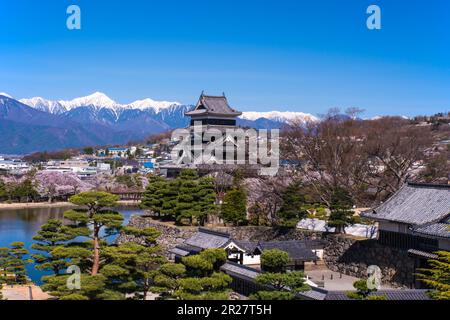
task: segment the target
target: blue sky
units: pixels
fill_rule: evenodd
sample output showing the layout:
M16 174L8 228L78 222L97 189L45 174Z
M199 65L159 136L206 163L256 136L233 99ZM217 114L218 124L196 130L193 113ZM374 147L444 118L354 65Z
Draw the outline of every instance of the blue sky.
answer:
M0 90L18 98L40 96L52 99L69 99L101 90L121 104L145 97L195 103L202 89L211 94L226 93L233 106L244 111L300 111L320 114L332 107L357 107L365 109L367 117L383 114L411 115L450 111L450 2L446 0L369 0L317 0L313 1L267 0L167 0L163 1L49 0L32 1L18 0L0 0ZM71 4L80 5L82 15L82 30L69 31L66 27L66 7ZM382 30L371 31L366 28L366 8L371 4L380 5L382 12Z

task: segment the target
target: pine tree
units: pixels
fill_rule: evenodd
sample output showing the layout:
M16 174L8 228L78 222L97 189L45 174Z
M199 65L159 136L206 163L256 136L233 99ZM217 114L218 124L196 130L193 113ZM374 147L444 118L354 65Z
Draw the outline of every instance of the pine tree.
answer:
M77 194L68 200L74 204L86 207L86 209L74 210L68 211L64 213L64 217L72 222L73 232L79 237L86 237L92 240L92 266L90 272L92 276L97 275L100 268L100 251L103 239L118 233L123 222L123 217L120 213L106 209L105 208L114 206L118 200L117 196L104 192L91 191ZM105 236L101 236L101 231L104 231Z
M107 247L103 250L103 254L106 259L106 263L100 271L102 275L108 278L108 285L116 291L126 294L134 294L134 299L145 299L153 282L156 271L159 267L167 262L163 255L161 248L157 245L156 240L160 235L160 232L152 228L142 229L127 227L123 230L125 234L136 236L143 240L143 244L132 242L123 243L117 246L111 246Z
M231 224L238 225L243 224L246 220L246 207L247 199L245 191L241 188L236 187L231 190L225 195L221 210L221 215L224 221L228 223L233 223Z
M277 249L273 249L271 250L265 250L261 256L261 263L263 272L256 277L256 282L267 289L259 291L255 294L251 295L251 299L262 300L294 300L299 292L306 291L310 289L308 285L305 282L305 276L303 272L296 271L294 272L285 272L290 259L288 253Z
M198 216L200 211L199 205L197 201L198 183L198 175L196 171L191 169L186 169L188 170L183 170L177 179L178 185L178 193L177 202L175 208L175 216L177 223L182 223L183 220L188 220L190 225L192 223L193 217Z
M418 278L423 282L430 287L435 289L429 294L433 299L442 300L450 300L450 252L446 251L440 251L436 253L439 256L435 259L429 260L430 267L418 270L423 273L418 274Z
M216 212L217 208L215 202L217 196L215 191L214 184L214 179L205 177L199 179L198 184L198 188L196 197L199 208L196 214L196 218L200 225L204 225L209 214Z
M36 242L31 247L36 250L43 252L31 255L35 262L35 268L38 270L51 270L55 275L59 275L62 270L68 267L69 263L67 259L62 258L52 255L52 251L62 246L67 245L67 242L74 239L76 235L72 232L71 228L64 226L62 222L58 220L49 220L46 224L42 225L40 230L33 238Z
M288 253L278 249L272 249L266 250L261 254L261 266L262 270L269 272L284 272L286 267L290 260L289 254Z
M24 248L24 243L20 242L12 242L9 248L0 248L0 282L4 282L10 284L27 284L27 278L26 265L32 262L31 260L25 258L28 254L28 250Z
M347 295L350 299L361 300L385 300L387 299L386 295L378 295L370 294L377 291L377 289L376 288L372 289L368 287L367 282L367 280L363 279L354 281L353 286L356 290L356 292L348 292Z
M163 199L164 200L160 191L163 187L166 182L162 177L156 176L151 176L149 179L149 183L144 193L143 198L141 202L141 207L149 210L157 214L160 218L163 203Z
M164 219L171 220L176 220L175 209L177 204L178 194L179 194L178 189L178 180L172 180L170 181L166 181L161 185L161 189L157 192L161 195L162 203L160 212Z
M347 191L341 188L337 188L333 193L331 199L330 211L331 211L330 215L326 224L330 227L334 227L337 233L345 233L345 229L346 227L355 223L354 212L352 211L353 203L351 198Z
M226 260L226 252L222 249L210 249L193 256L189 256L182 259L182 264L168 264L164 265L158 270L158 274L154 278L154 285L152 291L161 293L161 298L166 299L193 300L227 300L230 292L228 288L232 281L231 277L219 271L220 267Z
M277 214L280 220L280 224L284 226L291 227L295 227L299 221L307 216L307 211L304 207L306 203L305 198L301 193L300 185L297 183L293 183L287 187L285 191L282 196L283 203L280 209Z

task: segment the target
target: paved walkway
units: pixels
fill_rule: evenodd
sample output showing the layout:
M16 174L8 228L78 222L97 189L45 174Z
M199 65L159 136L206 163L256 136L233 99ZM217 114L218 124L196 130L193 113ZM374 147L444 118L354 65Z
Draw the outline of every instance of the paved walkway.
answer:
M14 286L10 286L4 285L2 290L3 296L6 300L47 300L51 298L51 296L41 290L41 288L35 285Z
M354 290L353 283L359 279L355 277L344 275L337 272L332 271L328 269L323 269L319 270L307 271L306 274L310 280L317 284L324 283L324 289L329 290L337 291L344 290Z

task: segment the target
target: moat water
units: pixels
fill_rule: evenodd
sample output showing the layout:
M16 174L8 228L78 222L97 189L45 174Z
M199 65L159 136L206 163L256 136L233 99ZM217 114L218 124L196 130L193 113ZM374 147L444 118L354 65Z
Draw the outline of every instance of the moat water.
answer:
M59 207L57 208L46 208L22 209L0 210L0 247L7 247L10 243L18 241L25 243L26 248L32 253L35 252L30 248L33 242L32 238L39 230L41 225L52 219L56 219L63 220L63 213L70 208L66 207ZM128 223L129 220L132 215L139 215L143 213L143 210L133 207L119 207L114 209L123 214L125 219L124 224ZM37 284L41 284L41 277L48 273L34 269L34 264L29 264L27 267L27 272L30 279ZM114 241L115 237L114 236L107 239L109 241Z

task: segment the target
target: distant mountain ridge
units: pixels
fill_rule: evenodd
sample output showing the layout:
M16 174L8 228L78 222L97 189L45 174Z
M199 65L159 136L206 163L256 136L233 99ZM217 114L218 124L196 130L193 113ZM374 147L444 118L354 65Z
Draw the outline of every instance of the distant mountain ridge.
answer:
M100 91L91 95L67 101L62 100L56 101L50 100L40 97L16 100L5 93L0 93L0 119L2 126L0 130L4 139L0 142L0 153L16 153L20 154L46 150L51 151L63 148L126 143L132 140L141 140L150 134L162 132L177 128L186 127L189 123L189 119L183 113L192 109L194 105L184 105L178 102L164 101L158 101L148 98L125 104L118 103ZM297 119L301 121L316 120L314 116L299 112L274 112L244 112L238 121L239 125L263 129L281 128L285 123Z

